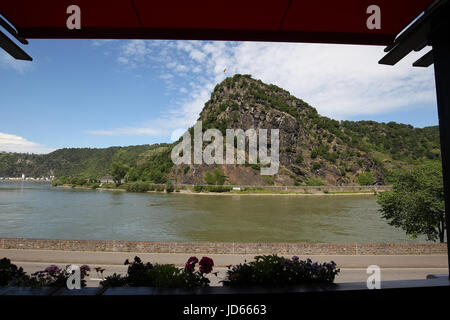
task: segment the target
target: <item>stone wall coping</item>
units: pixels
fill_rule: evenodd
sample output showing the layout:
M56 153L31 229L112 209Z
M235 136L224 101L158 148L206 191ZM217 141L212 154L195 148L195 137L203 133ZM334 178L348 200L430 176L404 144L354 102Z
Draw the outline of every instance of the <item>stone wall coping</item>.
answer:
M252 243L224 242L176 242L136 241L102 240L76 240L52 239L7 238L0 238L0 249L28 249L78 251L128 252L145 253L198 253L221 254L270 254L275 253L279 254L314 255L398 255L447 254L447 243L402 242L394 243L301 243L289 242L269 243L264 242Z

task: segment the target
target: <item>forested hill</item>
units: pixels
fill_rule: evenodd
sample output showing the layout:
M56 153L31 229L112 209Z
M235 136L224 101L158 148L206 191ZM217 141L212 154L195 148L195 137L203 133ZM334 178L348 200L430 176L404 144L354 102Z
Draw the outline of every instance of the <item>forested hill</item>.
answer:
M439 132L437 126L422 128L415 128L410 125L369 121L338 121L319 115L315 109L304 101L293 96L287 91L274 85L268 85L247 75L235 75L218 84L205 104L199 118L203 123L203 128L217 128L224 133L227 128L242 129L257 128L280 129L280 169L277 175L269 177L260 175L260 165L184 165L174 166L169 158L173 144L162 144L122 147L114 147L102 149L76 148L58 150L46 155L36 155L5 153L0 153L0 177L9 177L20 176L23 172L28 176L68 176L88 178L97 178L109 173L112 163L121 163L129 167L128 179L161 183L170 180L177 183L203 184L207 174L217 169L225 175L225 184L280 185L300 185L318 183L333 185L357 184L362 176L369 178L367 182L383 184L388 170L413 166L431 160L440 160Z
M121 147L111 147L102 149L98 148L66 148L57 150L48 154L41 155L16 153L0 153L0 177L20 177L23 172L28 176L37 177L54 175L57 176L64 176L99 177L108 174L113 162L123 163L132 166L141 166L150 160L154 154L169 148L167 144L156 144L152 145L145 145Z

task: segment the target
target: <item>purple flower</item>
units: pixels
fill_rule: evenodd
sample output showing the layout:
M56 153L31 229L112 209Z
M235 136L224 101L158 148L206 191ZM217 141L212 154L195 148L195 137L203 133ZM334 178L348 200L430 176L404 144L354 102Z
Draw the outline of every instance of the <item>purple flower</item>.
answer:
M312 262L312 261L309 257L307 260L308 265L309 264L313 263Z
M82 265L80 268L81 271L83 272L83 271L87 272L91 271L90 267L87 265Z
M298 261L299 259L299 257L297 256L293 256L292 259L292 261Z
M49 265L51 266L47 267L44 271L50 274L52 274L57 273L61 271L61 269L55 265Z
M202 257L202 258L199 263L200 267L200 272L204 273L206 274L211 272L213 268L214 264L213 260L211 258L207 257Z

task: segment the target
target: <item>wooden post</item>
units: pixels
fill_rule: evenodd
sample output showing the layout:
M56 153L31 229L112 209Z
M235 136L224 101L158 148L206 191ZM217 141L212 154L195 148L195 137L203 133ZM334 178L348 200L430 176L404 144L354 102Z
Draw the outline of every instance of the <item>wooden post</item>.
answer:
M431 41L433 48L433 57L435 73L435 82L437 98L441 151L443 174L445 205L446 233L449 264L449 276L450 274L450 259L449 236L449 223L450 201L450 33L449 12L448 5L446 9L435 22L433 20L433 32L431 36Z

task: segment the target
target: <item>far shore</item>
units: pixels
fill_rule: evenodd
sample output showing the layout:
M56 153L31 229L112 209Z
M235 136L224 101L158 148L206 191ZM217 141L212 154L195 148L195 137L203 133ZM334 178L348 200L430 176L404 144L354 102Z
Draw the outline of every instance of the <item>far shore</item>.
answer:
M366 191L341 191L335 192L331 191L327 191L327 188L335 188L335 186L320 186L319 189L323 189L322 191L308 192L298 192L294 191L280 190L277 192L271 192L267 189L262 189L261 192L250 192L234 190L227 192L197 192L190 190L178 190L170 193L189 195L206 195L241 196L290 196L347 196L376 195L376 192L385 190L390 186L377 186L379 190L375 189ZM130 192L121 188L105 188L101 187L93 189L89 187L82 186L62 185L58 185L57 188L65 188L91 190ZM168 193L165 191L146 191L138 193ZM135 193L134 191L129 193Z

